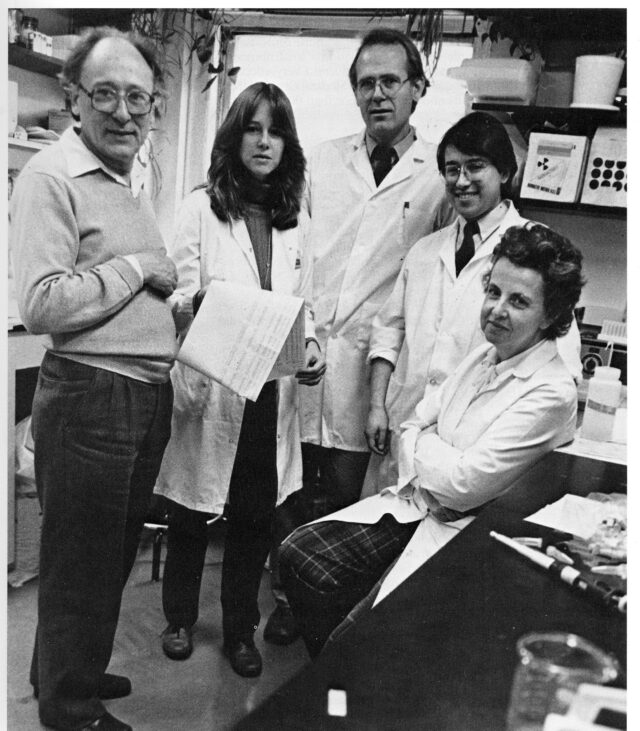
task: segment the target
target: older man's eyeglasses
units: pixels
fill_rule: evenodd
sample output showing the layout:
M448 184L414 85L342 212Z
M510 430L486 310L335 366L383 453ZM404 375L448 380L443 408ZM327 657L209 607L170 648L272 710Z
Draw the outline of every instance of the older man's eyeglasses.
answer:
M457 163L448 163L444 165L443 175L446 181L451 182L456 182L463 170L468 180L475 180L481 177L491 164L487 160L479 159L471 159L461 165Z
M78 86L90 99L92 108L97 111L105 113L112 114L118 109L120 103L120 99L124 99L129 114L133 116L140 116L148 114L151 110L155 99L154 95L139 89L134 89L127 91L120 91L108 86L97 86L92 91L88 91L80 82Z
M370 99L374 94L378 84L382 93L385 97L394 98L399 92L402 86L410 80L409 78L403 80L391 75L386 75L378 78L370 77L366 77L359 80L356 85L357 92L365 99Z

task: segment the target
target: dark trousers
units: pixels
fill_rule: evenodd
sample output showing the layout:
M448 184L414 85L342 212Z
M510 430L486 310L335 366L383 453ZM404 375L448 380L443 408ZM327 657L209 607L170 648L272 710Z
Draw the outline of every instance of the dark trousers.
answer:
M416 529L418 521L403 524L398 522L390 515L385 515L376 524L358 524L339 521L325 521L300 527L282 543L280 551L280 571L285 590L310 655L315 658L331 634L347 617L353 608L368 595L389 567L402 552Z
M324 447L308 443L302 443L303 477L303 490L306 494L307 502L313 505L313 518L322 517L357 502L360 497L370 457L370 452L360 452Z
M102 716L106 710L97 697L98 684L110 660L123 589L135 560L140 535L170 430L172 403L172 384L149 384L46 353L41 367L33 404L32 425L34 439L36 484L43 513L41 537L37 635L30 676L32 684L39 687L39 715L44 724L78 728Z
M275 382L267 382L256 402L246 401L242 425L230 483L225 513L227 524L222 572L221 600L223 613L223 633L225 642L230 643L239 638L253 635L259 623L258 594L264 565L272 543L272 528L277 498L278 482L276 461L277 395ZM201 580L207 546L206 522L208 514L189 509L172 502L169 511L168 546L163 579L163 608L169 624L190 627L197 621Z
M284 607L289 605L280 574L279 561L279 546L282 540L298 526L329 514L354 503L359 500L370 457L369 452L359 452L323 447L308 443L302 443L303 479L303 488L293 494L277 509L276 534L270 557L271 591L277 604Z

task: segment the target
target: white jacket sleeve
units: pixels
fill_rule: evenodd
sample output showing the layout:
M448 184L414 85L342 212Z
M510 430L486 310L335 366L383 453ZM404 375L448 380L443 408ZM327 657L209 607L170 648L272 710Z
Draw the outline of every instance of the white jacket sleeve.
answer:
M404 261L389 298L373 318L368 359L370 361L376 358L383 358L391 363L395 368L405 337L405 298L407 275L407 260Z
M397 486L401 488L406 486L418 477L414 456L416 452L418 441L428 434L436 433L437 427L437 420L440 412L442 395L442 385L439 389L433 390L424 398L420 401L415 410L413 417L400 425L401 433L398 450L398 472L399 476Z
M191 324L193 317L193 295L197 293L204 284L201 280L202 228L200 210L195 197L189 196L183 202L177 214L172 253L172 257L176 266L178 274L178 285L171 298L173 313L178 332L184 334Z
M517 400L501 414L473 445L464 451L447 443L435 433L420 433L415 442L414 465L420 487L425 489L444 507L463 512L474 509L495 498L517 479L530 465L565 441L564 436L575 418L576 398L566 390L560 391L552 384L544 384L534 388Z
M312 295L313 259L312 254L308 247L308 238L309 218L305 211L301 210L298 219L298 228L299 242L298 249L301 259L300 277L294 294L304 298L305 302L305 338L316 338L315 330L314 313L312 303Z
M582 379L581 342L579 330L574 317L570 329L566 335L556 339L557 348L567 369L576 383L580 383Z

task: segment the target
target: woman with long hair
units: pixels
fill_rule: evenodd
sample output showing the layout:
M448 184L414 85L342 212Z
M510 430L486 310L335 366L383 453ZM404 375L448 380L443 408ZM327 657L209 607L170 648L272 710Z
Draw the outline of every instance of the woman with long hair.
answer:
M224 511L227 525L222 573L223 650L235 671L244 677L259 675L263 663L252 638L260 620L257 602L261 576L272 542L272 526L276 506L302 485L296 382L312 385L320 381L325 367L314 333L311 311L306 309L306 367L294 376L266 382L254 403L179 362L172 373L175 395L171 440L166 451L155 492L169 499L168 549L163 580L163 608L169 625L163 634L163 650L171 659L186 659L192 652L192 629L197 619L201 578L207 545L207 518ZM300 244L300 201L304 185L305 160L297 135L292 108L286 95L274 84L256 83L244 90L234 102L214 141L207 183L186 197L177 217L174 255L179 277L175 307L181 338L186 333L212 279L293 295L304 295L309 269Z

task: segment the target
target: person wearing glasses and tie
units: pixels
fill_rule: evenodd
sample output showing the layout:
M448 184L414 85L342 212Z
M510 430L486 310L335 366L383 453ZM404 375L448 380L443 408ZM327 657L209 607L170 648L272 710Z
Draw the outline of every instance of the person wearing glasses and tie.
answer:
M306 202L311 221L306 243L314 262L312 298L318 340L328 362L324 381L300 395L305 496L315 495L316 512L328 513L358 500L370 455L364 433L369 401L369 368L367 356L372 318L389 295L405 255L417 240L451 222L454 214L439 185L434 146L422 140L410 123L411 114L428 87L418 50L408 36L392 29L378 28L365 35L349 71L350 84L366 128L353 135L321 143L309 156L309 181ZM265 639L283 644L296 638L295 630L288 632L286 605L281 601L265 630Z
M451 225L419 241L408 254L389 299L374 318L369 353L371 365L371 398L366 428L367 440L372 454L363 494L370 495L396 482L399 433L400 424L410 417L421 398L441 385L468 353L484 341L478 315L484 296L482 278L488 267L493 248L509 227L529 223L518 212L510 199L512 182L517 169L516 158L507 131L499 121L486 112L473 112L460 120L444 134L437 151L438 166L448 198L458 215ZM574 379L581 378L580 343L578 329L574 321L567 335L558 338L558 349Z
M150 200L131 177L134 160L150 129L164 85L164 72L152 43L110 28L96 28L81 37L65 64L61 78L80 128L68 128L58 142L32 157L17 179L10 210L10 229L20 315L27 330L45 336L45 353L34 398L32 415L37 489L43 512L41 541L37 635L30 676L42 723L51 728L126 731L132 727L109 714L101 701L130 694L130 679L107 673L123 590L135 559L139 538L170 431L173 395L169 374L176 354L176 329L168 299L177 285L177 271L166 251Z

